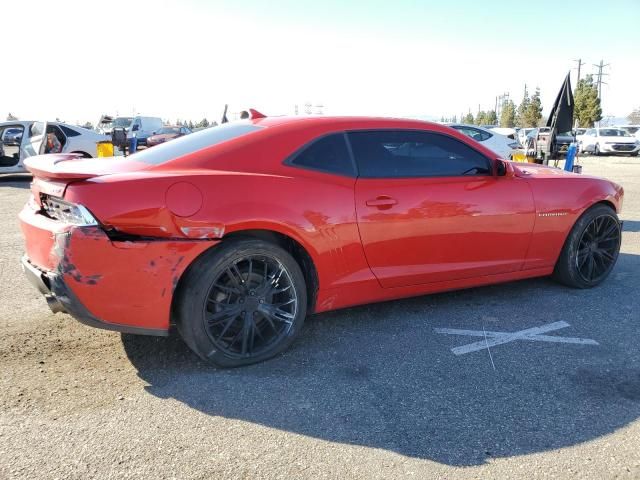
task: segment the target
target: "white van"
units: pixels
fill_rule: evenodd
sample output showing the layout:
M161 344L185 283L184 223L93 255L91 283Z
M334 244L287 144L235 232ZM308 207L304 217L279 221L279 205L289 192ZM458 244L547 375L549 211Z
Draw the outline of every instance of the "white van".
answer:
M146 146L147 138L155 134L164 126L161 118L157 117L135 116L132 120L127 133L127 137L130 138L135 136L137 140L138 145Z

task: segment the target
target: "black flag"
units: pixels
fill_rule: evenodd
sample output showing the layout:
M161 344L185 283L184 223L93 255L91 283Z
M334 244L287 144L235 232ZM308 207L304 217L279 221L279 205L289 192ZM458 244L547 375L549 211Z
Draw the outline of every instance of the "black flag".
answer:
M555 132L568 132L572 130L573 126L574 100L571 87L570 74L568 73L554 103L547 121L547 127L555 127Z
M227 113L228 107L228 106L226 103L225 106L221 121L221 124L228 123Z

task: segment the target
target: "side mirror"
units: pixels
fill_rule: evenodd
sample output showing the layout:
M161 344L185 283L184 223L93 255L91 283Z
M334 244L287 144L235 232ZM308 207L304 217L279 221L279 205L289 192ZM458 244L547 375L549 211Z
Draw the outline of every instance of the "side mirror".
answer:
M500 177L502 176L506 176L507 174L507 163L500 159L496 159L496 175Z
M136 124L132 126L132 131L138 131L140 128L140 126Z

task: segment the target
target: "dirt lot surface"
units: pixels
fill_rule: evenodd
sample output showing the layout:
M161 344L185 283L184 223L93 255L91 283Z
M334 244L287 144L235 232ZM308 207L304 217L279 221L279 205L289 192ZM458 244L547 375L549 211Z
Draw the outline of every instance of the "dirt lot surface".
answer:
M126 336L83 326L66 315L50 313L43 299L23 276L18 262L23 248L16 215L28 196L28 176L0 178L0 277L3 287L0 291L0 478L22 479L153 478L209 479L223 478L640 478L640 160L628 158L592 158L583 160L585 174L603 175L625 186L623 251L612 275L601 287L587 291L570 290L544 278L343 310L310 318L299 341L285 355L260 365L232 370L216 370L200 363L177 338L162 339ZM480 340L435 329L514 332L555 323L556 327L545 335L584 339L573 343L519 339L483 350L456 355L450 350Z

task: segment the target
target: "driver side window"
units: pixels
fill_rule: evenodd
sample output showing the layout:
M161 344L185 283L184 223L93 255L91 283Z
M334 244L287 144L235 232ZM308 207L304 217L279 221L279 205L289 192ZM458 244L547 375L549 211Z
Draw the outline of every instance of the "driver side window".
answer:
M444 134L414 130L382 130L378 131L360 131L350 132L348 136L361 177L370 178L443 177L470 175L490 175L492 171L489 159L463 142Z

